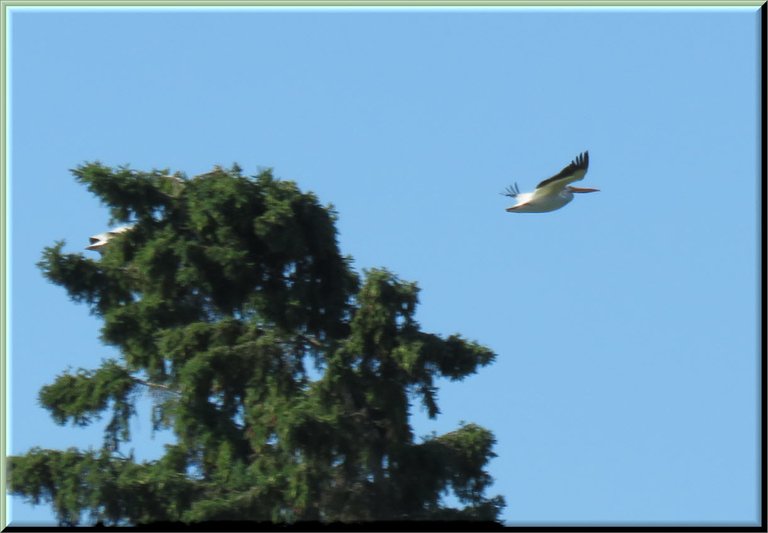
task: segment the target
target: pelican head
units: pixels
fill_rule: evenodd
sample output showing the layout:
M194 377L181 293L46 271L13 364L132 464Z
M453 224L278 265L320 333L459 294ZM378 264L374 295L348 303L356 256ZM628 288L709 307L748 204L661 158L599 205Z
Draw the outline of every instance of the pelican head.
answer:
M589 188L584 188L569 186L565 187L571 192L576 193L584 193L599 192L599 189Z

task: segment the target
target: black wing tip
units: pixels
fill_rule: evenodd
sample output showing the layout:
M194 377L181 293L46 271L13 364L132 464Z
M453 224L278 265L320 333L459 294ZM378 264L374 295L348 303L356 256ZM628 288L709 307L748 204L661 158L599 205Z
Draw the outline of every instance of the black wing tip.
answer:
M504 196L507 196L512 198L516 198L519 193L519 189L516 182L515 184L508 186L503 192L499 193Z
M584 151L576 156L576 158L571 163L561 170L558 174L539 183L536 188L538 189L545 186L579 170L587 170L589 163L589 155L588 151Z
M572 161L572 165L573 165L577 168L588 168L589 164L589 154L588 150L586 150L580 154Z

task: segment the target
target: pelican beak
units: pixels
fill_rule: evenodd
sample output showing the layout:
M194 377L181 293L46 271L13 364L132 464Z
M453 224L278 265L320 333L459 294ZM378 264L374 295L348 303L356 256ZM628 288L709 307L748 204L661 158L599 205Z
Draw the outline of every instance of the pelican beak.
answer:
M568 188L573 192L576 193L584 193L599 192L599 189L589 188L588 188L572 187L572 186Z

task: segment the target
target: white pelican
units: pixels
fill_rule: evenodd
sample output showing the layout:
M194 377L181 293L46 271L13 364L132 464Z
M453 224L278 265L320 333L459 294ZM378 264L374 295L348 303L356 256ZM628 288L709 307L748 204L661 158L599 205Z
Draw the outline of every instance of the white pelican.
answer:
M89 239L91 244L84 249L88 250L97 251L102 254L104 252L103 248L107 245L108 241L115 236L130 230L133 226L122 226L109 231L89 237Z
M509 212L521 212L536 213L553 211L562 207L572 201L574 193L586 193L599 191L599 189L573 187L568 184L583 179L587 171L589 162L588 150L579 155L567 166L561 170L558 174L539 183L534 191L529 193L520 193L517 184L510 186L501 194L515 199L517 203L505 210Z

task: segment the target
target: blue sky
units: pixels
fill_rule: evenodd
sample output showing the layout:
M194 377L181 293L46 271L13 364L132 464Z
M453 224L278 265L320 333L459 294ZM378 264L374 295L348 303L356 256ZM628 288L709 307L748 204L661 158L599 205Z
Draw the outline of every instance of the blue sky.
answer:
M68 368L95 368L115 351L98 343L99 321L44 279L35 265L44 246L66 238L68 251L82 251L88 237L107 228L108 213L67 171L85 161L197 173L236 162L253 175L266 166L337 207L342 251L355 257L355 269L384 266L423 289L417 317L425 330L443 334L458 332L494 349L498 361L460 383L440 382L441 417L430 422L416 401L412 419L417 435L450 431L463 419L490 428L498 440L490 470L496 481L488 495L503 494L508 504L503 516L508 524L597 524L754 525L759 519L759 119L758 9L667 9L528 8L506 9L129 10L13 9L9 21L9 153L10 222L9 451L18 455L33 446L55 448L100 446L103 428L58 427L36 401L38 390ZM583 186L602 189L549 214L506 214L510 200L497 194L515 180L527 191L588 148L592 160ZM170 434L151 435L147 398L134 425L134 448L138 458L156 458ZM49 508L11 499L9 519L16 525L54 520Z

